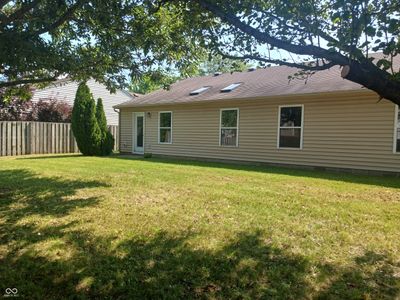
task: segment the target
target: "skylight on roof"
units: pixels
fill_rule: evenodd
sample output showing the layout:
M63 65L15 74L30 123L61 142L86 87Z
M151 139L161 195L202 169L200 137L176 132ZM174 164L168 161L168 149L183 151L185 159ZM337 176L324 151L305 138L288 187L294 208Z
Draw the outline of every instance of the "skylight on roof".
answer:
M204 92L210 88L210 86L205 86L203 87L202 87L191 92L190 91L190 95L198 95Z
M241 85L241 83L234 83L232 84L231 84L228 86L222 89L221 88L221 92L230 92L237 88L237 87Z

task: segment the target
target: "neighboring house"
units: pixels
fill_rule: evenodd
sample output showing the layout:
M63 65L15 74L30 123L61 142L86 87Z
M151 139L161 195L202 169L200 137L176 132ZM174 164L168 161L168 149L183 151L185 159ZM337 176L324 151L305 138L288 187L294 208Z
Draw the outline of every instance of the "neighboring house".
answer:
M306 80L288 80L288 76L293 75L297 69L282 66L262 69L186 79L172 85L170 90L159 90L116 106L120 111L121 136L120 151L127 153L142 153L221 160L228 160L355 170L387 171L400 173L400 114L396 105L386 100L380 101L375 93L347 80L341 78L339 67L318 72Z
M102 98L108 125L118 125L118 113L114 111L113 106L133 99L136 97L125 90L117 90L116 93L110 93L106 86L93 80L89 80L87 84L91 91L96 102L98 98ZM47 87L43 89L35 91L32 100L35 102L40 100L55 99L66 101L68 103L72 106L74 102L75 96L79 83L66 79L62 80L59 80L51 84Z

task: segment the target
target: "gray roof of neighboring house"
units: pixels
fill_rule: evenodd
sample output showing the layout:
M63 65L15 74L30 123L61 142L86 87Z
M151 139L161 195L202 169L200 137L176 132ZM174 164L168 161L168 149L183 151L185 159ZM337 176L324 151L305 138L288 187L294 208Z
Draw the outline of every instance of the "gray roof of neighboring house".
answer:
M341 91L359 90L364 88L360 85L342 78L340 74L341 70L338 66L325 70L317 72L306 81L297 79L289 80L288 78L298 72L298 69L285 66L276 66L263 69L257 69L253 71L226 73L217 76L211 75L207 76L190 78L179 81L171 85L169 90L161 89L115 106L115 108L146 106L169 104L179 104L230 99L253 98L273 96L280 96L298 94L304 94ZM242 84L230 92L222 92L220 90L234 83L240 83ZM204 92L197 95L190 95L190 92L205 86L211 87ZM396 59L396 66L400 61L400 55ZM378 53L375 57L382 56Z
M93 80L89 80L87 83L95 99L102 98L108 125L118 125L118 113L114 111L113 106L114 106L133 99L136 95L123 90L117 90L116 93L111 93L107 90L106 86ZM38 101L42 99L55 99L65 101L71 105L73 105L77 88L79 84L68 79L62 79L52 83L46 88L35 91L31 101Z

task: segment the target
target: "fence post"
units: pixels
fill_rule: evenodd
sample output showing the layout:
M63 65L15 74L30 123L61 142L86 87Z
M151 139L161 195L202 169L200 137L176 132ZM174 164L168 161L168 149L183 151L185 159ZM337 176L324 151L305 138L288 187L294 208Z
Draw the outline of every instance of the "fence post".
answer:
M1 134L0 143L0 154L1 156L5 156L6 150L6 139L5 134L6 136L5 128L5 124L4 122L0 122L0 136Z

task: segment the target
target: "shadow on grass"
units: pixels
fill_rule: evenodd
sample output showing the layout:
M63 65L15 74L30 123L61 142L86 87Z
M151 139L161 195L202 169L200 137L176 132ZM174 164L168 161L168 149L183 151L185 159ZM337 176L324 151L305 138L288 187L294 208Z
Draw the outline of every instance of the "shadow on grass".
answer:
M0 212L4 213L8 209L10 205L17 203L21 204L20 208L12 210L12 216L16 218L25 216L29 214L38 214L60 216L67 214L70 210L81 206L85 206L95 204L98 200L93 198L75 199L67 199L71 196L75 195L76 191L86 188L105 187L109 185L99 181L69 180L58 177L40 177L28 170L24 169L11 169L9 170L0 170Z
M311 178L322 179L343 182L371 185L392 188L396 188L400 189L400 178L394 174L382 176L361 174L352 174L349 172L344 172L328 170L321 171L321 170L302 169L301 167L285 167L271 166L254 163L239 163L219 162L212 162L199 160L171 158L153 158L145 159L141 156L137 155L124 155L114 154L107 157L101 157L104 159L118 159L134 161L141 161L151 163L156 163L187 166L203 167L219 169L223 169L239 171L260 172L262 173ZM32 160L70 158L83 159L87 157L80 155L73 154L71 155L45 155L30 157L25 157L17 158L15 159Z
M68 158L84 158L89 156L85 156L79 153L74 153L70 154L39 154L25 155L12 157L16 160L40 160L49 159ZM9 158L11 158L11 156L8 157ZM3 157L6 158L7 158L7 157Z
M379 254L368 250L364 255L355 258L354 263L354 267L350 268L344 268L340 270L340 276L329 283L318 295L317 299L397 299L400 295L400 264L391 259L387 255ZM329 276L335 278L337 272L333 271ZM326 270L333 269L330 265Z
M2 243L14 239L18 240L26 238L24 231L29 230L29 225L19 225L21 230L16 230L15 225L22 219L34 215L38 215L43 217L48 216L56 218L62 217L68 215L71 211L81 207L92 206L98 203L99 199L95 197L88 197L78 198L75 196L77 191L85 188L106 187L107 185L98 181L68 180L57 177L40 177L28 170L22 169L0 170L0 219L2 222L0 228L0 239ZM22 236L17 235L18 231Z
M353 174L347 172L310 170L298 168L272 166L252 164L246 164L222 162L209 162L198 160L167 158L156 158L146 159L136 156L120 155L117 155L106 158L113 159L118 159L140 161L152 163L170 164L175 165L202 167L240 171L258 172L262 173L311 178L331 180L335 181L370 185L394 188L400 188L400 178L395 176L379 176L375 175Z
M19 254L15 252L1 259L0 272L7 275L2 282L5 286L17 286L22 296L27 294L31 298L46 298L50 299L77 298L148 299L187 299L191 298L250 299L303 299L312 297L322 299L359 299L363 298L380 299L395 299L399 294L398 280L394 273L395 264L387 256L368 253L356 259L353 268L343 269L333 266L320 266L315 270L329 275L324 277L325 287L318 291L310 283L311 263L305 258L264 243L258 232L240 234L222 249L215 251L193 249L188 242L189 236L173 237L165 233L143 239L132 239L120 243L115 247L110 247L114 238L96 238L89 234L81 231L66 231L64 227L56 227L43 232L42 239L51 238L60 238L67 247L72 249L73 255L66 258L49 258L32 250Z
M344 268L333 265L316 265L306 257L272 245L264 238L262 231L244 232L235 236L220 249L210 250L195 247L190 243L196 234L192 233L173 235L163 232L150 236L119 240L117 233L106 236L97 236L77 220L64 220L49 224L26 220L21 224L22 218L34 215L51 216L53 220L68 216L75 208L95 206L99 198L70 199L78 190L106 186L102 182L39 177L25 169L0 171L0 294L8 287L17 287L21 297L35 299L94 298L139 299L236 298L296 299L315 297L325 299L396 298L399 294L398 266L386 255L369 252L355 259L352 267ZM319 282L321 289L316 289Z

